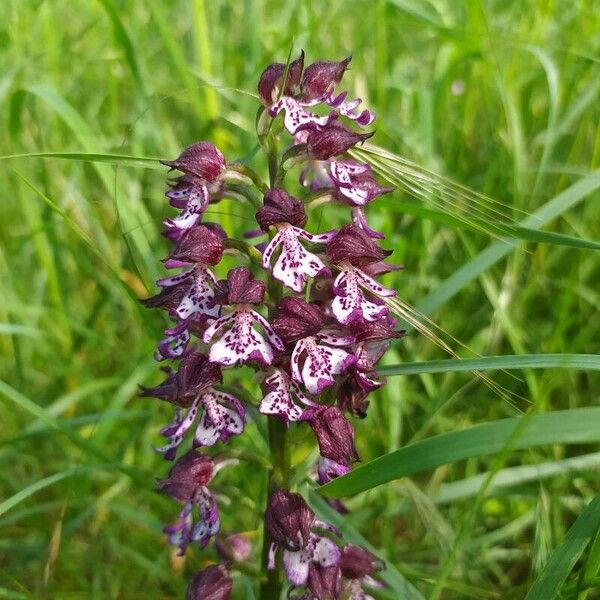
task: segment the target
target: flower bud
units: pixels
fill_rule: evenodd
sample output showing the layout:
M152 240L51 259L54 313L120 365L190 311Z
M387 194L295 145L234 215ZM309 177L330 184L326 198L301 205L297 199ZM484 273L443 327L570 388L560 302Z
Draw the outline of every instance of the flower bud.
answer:
M259 95L264 105L270 107L279 97L285 73L285 65L281 63L273 63L266 68L261 75L258 86ZM301 51L299 58L290 63L283 95L294 96L299 85L304 63L304 51Z
M240 534L231 534L219 539L216 542L216 549L220 556L225 561L238 562L242 562L246 560L250 557L252 550L252 546L251 542L247 537Z
M355 461L359 460L359 456L354 445L354 432L351 423L345 418L340 409L334 406L329 407L316 411L310 418L309 423L314 431L318 441L321 456L329 459L348 467Z
M170 471L168 478L162 480L158 482L158 487L159 491L174 498L183 503L188 502L192 497L197 488L205 486L210 482L214 474L214 461L209 457L201 454L194 450L190 450L177 461Z
M160 161L165 165L182 172L188 175L192 175L208 182L213 182L223 174L226 168L226 162L224 157L220 151L212 144L208 142L197 142L185 149L178 158L172 161Z
M222 565L212 565L200 572L192 579L188 587L186 595L186 600L229 600L232 588L232 581L226 568Z
M264 197L264 204L256 214L256 219L263 231L268 231L270 226L280 223L288 223L297 227L303 227L307 219L305 209L301 201L294 197L289 195L285 190L279 189L268 190Z
M299 298L291 297L285 297L279 304L278 312L272 323L274 329L285 343L293 343L305 337L317 334L322 328L324 323L324 319L320 309L316 305L307 303Z
M346 261L350 263L354 266L361 267L372 263L381 261L392 253L392 251L387 251L379 247L365 231L355 225L345 225L340 230L336 236L327 244L327 255L330 261L335 264L339 264Z
M334 90L341 80L351 60L351 56L339 62L333 61L319 61L310 65L306 68L302 77L301 87L302 91L302 100L306 101L321 100Z
M307 145L310 156L314 159L319 160L325 160L343 153L358 143L362 143L373 135L373 132L364 134L360 134L353 131L344 125L336 121L332 121L325 127L319 130L313 130L307 137Z
M270 541L293 552L303 549L307 544L310 534L310 530L315 520L315 515L303 499L301 495L281 489L272 494L265 517L266 528Z
M378 571L382 570L383 566L381 562L375 558L372 554L365 549L351 544L348 544L342 548L342 553L340 565L343 576L349 579L360 579L373 574Z

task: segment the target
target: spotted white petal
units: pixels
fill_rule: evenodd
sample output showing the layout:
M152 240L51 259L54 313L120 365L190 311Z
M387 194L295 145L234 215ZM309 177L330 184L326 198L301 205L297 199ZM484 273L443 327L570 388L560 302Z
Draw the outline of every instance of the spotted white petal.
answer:
M332 311L337 320L344 325L348 325L355 322L365 320L369 322L373 322L386 315L388 310L385 305L377 304L366 299L360 288L356 271L352 270L343 271L336 277L333 287L335 297L331 305Z
M198 506L199 519L198 523L194 526L191 536L192 540L198 542L201 549L205 547L213 536L217 534L220 528L220 522L217 504L215 499L211 492L205 487L201 487L196 494L195 502Z
M181 319L185 319L195 316L219 317L221 307L213 303L214 293L213 288L214 276L207 268L195 267L191 285L189 289L174 312Z
M270 345L253 326L258 320L255 315L254 311L244 310L238 310L233 313L233 325L222 337L211 346L209 358L213 363L229 366L254 360L266 365L270 365L273 359L273 351ZM214 332L208 335L208 329L204 337L205 342L210 341Z
M226 443L232 436L241 434L244 429L245 410L238 399L226 393L211 390L202 396L202 403L204 407L204 413L197 428L194 439L194 446L212 446L219 440Z
M367 275L359 269L355 269L355 274L361 285L375 294L379 296L387 297L396 296L396 291L389 288L384 287L371 277Z
M312 553L306 549L304 549L296 552L284 550L283 555L283 564L287 579L291 583L296 586L302 586L307 582L309 567L311 561Z
M312 278L320 274L328 274L329 270L321 259L316 255L306 250L299 241L297 232L302 232L301 229L289 226L281 229L278 234L278 238L282 246L280 254L272 270L272 275L287 287L297 292L301 292L308 278ZM263 265L266 263L263 255ZM265 255L269 249L267 248Z
M343 373L356 360L354 356L345 350L317 344L314 338L304 338L304 347L306 355L302 369L300 379L311 394L320 394L325 388L329 387L335 383L334 375Z
M183 230L187 230L194 226L208 205L210 199L208 189L203 184L192 188L189 193L185 207L179 216L173 219L167 219L164 224L169 228L173 228Z
M159 361L181 357L184 353L190 339L190 335L187 329L185 329L179 333L169 334L158 343L157 348L154 354L155 359Z
M284 96L279 100L270 108L269 113L273 117L280 113L282 110L285 111L284 122L285 129L293 136L299 129L309 127L322 128L331 120L331 115L320 116L305 110L298 101L290 97Z
M265 379L265 386L269 391L262 400L259 406L259 410L262 414L273 415L280 417L286 422L300 420L304 412L304 410L294 402L294 394L299 402L316 407L317 404L306 397L295 383L289 377L286 373L277 368L270 376Z

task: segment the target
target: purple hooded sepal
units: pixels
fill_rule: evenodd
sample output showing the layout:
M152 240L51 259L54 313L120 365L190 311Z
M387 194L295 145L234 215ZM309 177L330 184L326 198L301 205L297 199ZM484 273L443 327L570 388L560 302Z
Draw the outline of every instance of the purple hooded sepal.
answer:
M221 565L211 565L199 573L191 580L186 593L186 600L229 600L231 595L232 587L232 580L225 566Z
M306 140L307 147L310 157L315 160L326 160L332 157L340 155L344 153L357 144L362 143L372 136L373 132L364 134L355 132L346 126L336 121L331 121L321 128L311 131Z
M208 485L212 479L215 473L215 464L212 458L201 454L195 450L190 450L177 461L170 470L167 478L159 481L157 485L158 491L169 496L183 503L186 503L192 500L197 489Z
M321 456L345 467L350 467L353 462L360 460L359 456L354 444L354 431L351 424L338 407L329 406L315 411L307 420L316 435Z
M320 61L310 64L304 71L301 82L301 101L309 103L314 103L321 102L333 92L335 88L340 82L351 60L351 56L338 62L336 61Z
M211 228L204 225L196 225L185 232L179 240L175 248L164 262L167 268L176 268L190 264L211 265L216 265L221 259L224 250L223 239L220 235Z
M379 247L365 231L355 225L346 225L341 228L336 236L328 243L327 250L327 254L330 261L335 264L348 263L356 267L362 267L374 263L380 262L390 255L393 251L387 251Z
M222 153L210 142L197 142L186 148L177 159L170 161L160 161L165 165L182 172L186 175L195 177L208 182L213 182L217 179L225 172L226 166L226 162Z
M302 228L306 223L307 218L303 203L295 197L291 196L283 189L272 189L265 193L264 198L263 205L256 214L256 219L263 232L268 231L269 227L274 225L287 223L296 227Z
M265 292L265 285L262 281L255 279L251 271L246 267L237 267L232 269L228 272L226 280L219 280L215 286L215 302L221 305L252 304L262 304Z
M289 65L284 89L282 90L284 76L285 76L286 65L279 63L273 63L266 67L260 77L258 85L258 93L264 105L270 108L280 95L289 96L295 96L299 90L299 86L304 64L304 51L301 51L300 56Z

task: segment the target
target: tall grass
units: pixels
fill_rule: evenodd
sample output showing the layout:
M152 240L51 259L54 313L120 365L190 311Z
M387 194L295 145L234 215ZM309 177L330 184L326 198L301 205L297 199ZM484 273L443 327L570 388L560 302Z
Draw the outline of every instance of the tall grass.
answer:
M181 598L186 577L212 557L194 552L184 562L172 555L159 531L174 507L153 492L154 479L164 475L164 462L151 450L167 411L136 396L137 384L157 381L157 368L148 358L164 322L140 308L136 298L148 295L166 246L158 231L165 215L164 172L143 158L172 157L194 140L209 139L238 160L252 152L256 78L266 63L286 58L291 44L307 51L308 59L354 57L347 81L378 114L376 142L393 157L363 149L379 172L400 186L389 202L369 208L369 218L406 269L387 278L401 299L435 322L456 352L510 394L510 401L454 361L428 337L414 332L388 354L389 385L376 395L357 437L364 464L385 454L395 469L382 484L347 502L353 511L339 524L350 538L367 543L389 563L382 597L481 598L533 598L597 598L600 564L598 446L600 431L583 408L597 407L600 388L597 357L581 357L600 353L600 260L593 242L600 240L600 18L594 0L555 2L380 0L315 2L261 0L226 1L4 0L0 5L0 156L1 174L0 237L0 598ZM263 478L233 470L223 473L220 494L238 510L222 510L224 530L246 530L258 537ZM229 231L242 232L251 209L228 199L213 208L214 215ZM257 419L234 448L262 464L265 454L264 423ZM292 432L299 484L314 458L303 429ZM474 444L480 424L525 415L515 429L496 422L491 453ZM252 575L236 576L236 598L252 598ZM323 211L321 228L339 225L343 216ZM541 443L522 441L545 418ZM453 436L452 453L439 457L445 436ZM420 448L417 466L401 462ZM327 512L327 506L313 493L314 507ZM559 415L569 414L567 433Z

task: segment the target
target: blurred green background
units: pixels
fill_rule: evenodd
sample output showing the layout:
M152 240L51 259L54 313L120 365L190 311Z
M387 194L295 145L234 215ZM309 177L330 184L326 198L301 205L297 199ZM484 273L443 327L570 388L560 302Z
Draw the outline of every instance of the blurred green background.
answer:
M406 269L385 279L405 301L429 314L461 356L599 352L600 261L598 251L556 243L498 242L492 222L517 222L544 206L553 210L544 230L600 241L600 105L600 12L596 1L426 0L312 1L2 0L0 7L0 146L2 183L0 219L0 598L182 598L186 580L215 554L190 551L185 561L175 558L159 530L176 516L177 506L153 492L154 481L166 473L166 464L151 450L170 408L137 396L137 385L157 383L161 375L150 355L166 321L135 300L150 295L168 245L160 235L161 220L172 213L164 198L165 169L155 163L107 157L111 155L171 158L195 140L212 140L231 160L246 156L255 146L256 82L264 66L304 47L308 62L354 56L343 86L378 113L374 143L467 187L443 183L454 195L444 201L435 175L422 178L422 196L401 189L367 210L371 224L386 233L386 244ZM348 529L368 540L424 598L523 598L590 499L600 492L598 444L554 445L457 462L390 483L349 500ZM373 400L367 419L357 424L357 443L364 462L415 441L503 417L598 405L600 377L586 367L489 373L495 382L514 394L509 402L470 373L419 374L393 378ZM265 456L264 422L258 420L230 447L251 460L218 475L223 530L250 532L259 556ZM588 527L594 541L573 558L574 569L561 589L564 598L597 598L600 540ZM385 360L392 364L448 358L427 336L413 334L395 345ZM233 235L245 230L253 211L227 199L209 211ZM292 432L298 484L304 480L316 457L311 436L300 426ZM251 567L236 574L235 598L253 598ZM478 259L499 243L507 250L491 267ZM95 160L33 156L45 152L96 154ZM250 370L238 369L231 377L256 394ZM344 213L320 211L321 227L343 223ZM491 229L467 227L476 211L484 212ZM416 597L392 587L377 597ZM492 196L498 203L476 197L469 189Z

